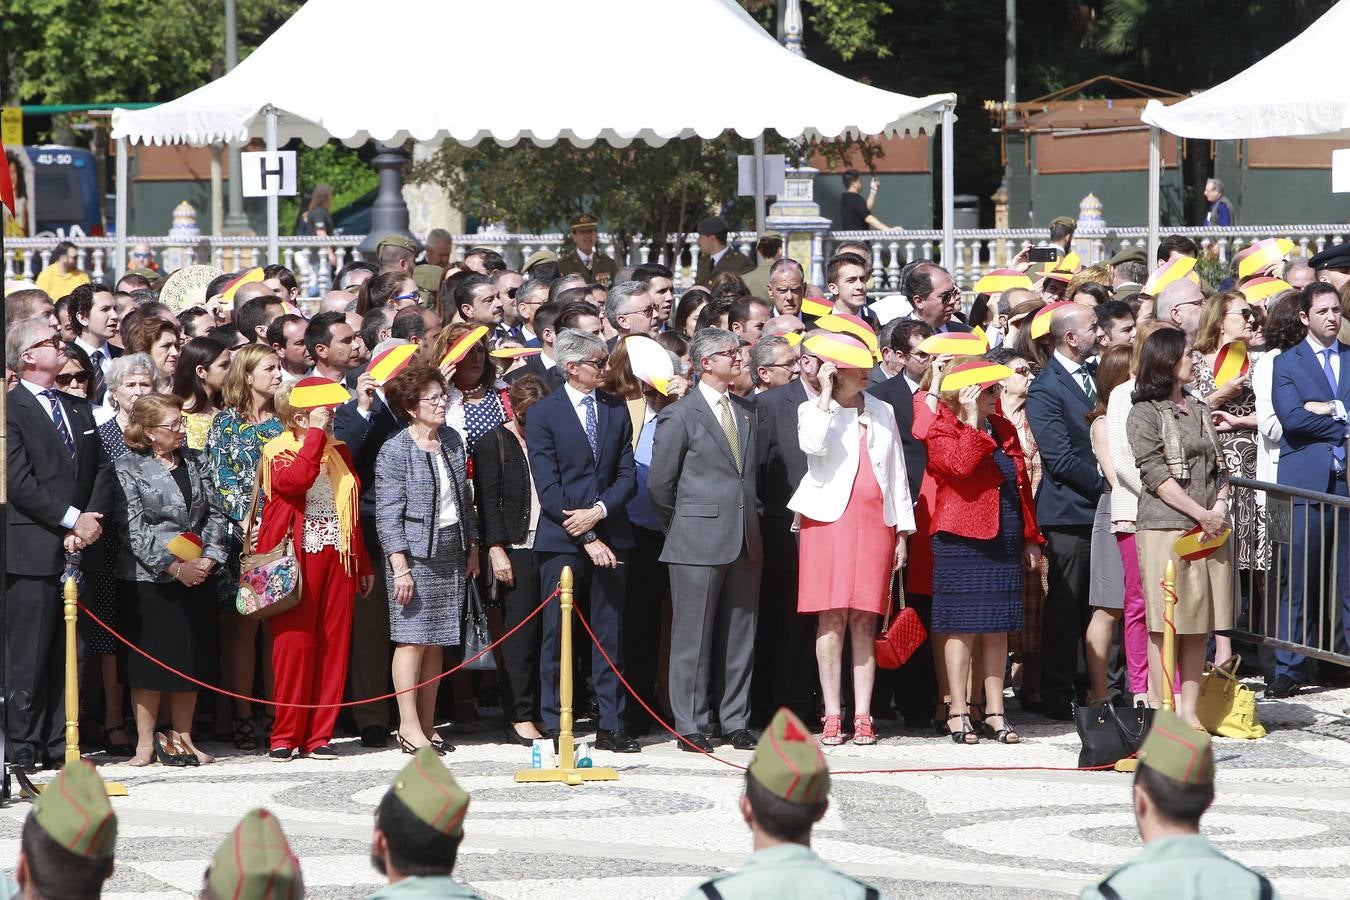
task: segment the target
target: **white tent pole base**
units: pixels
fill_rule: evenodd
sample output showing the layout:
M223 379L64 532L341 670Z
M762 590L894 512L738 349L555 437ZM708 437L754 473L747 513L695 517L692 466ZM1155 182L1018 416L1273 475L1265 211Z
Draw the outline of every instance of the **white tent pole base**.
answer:
M1147 261L1151 271L1156 266L1156 260L1159 243L1160 215L1161 144L1161 130L1156 126L1151 126L1149 140L1148 203L1148 232Z
M954 224L954 101L942 106L941 160L942 178L942 239L941 264L954 278L957 270L955 255Z

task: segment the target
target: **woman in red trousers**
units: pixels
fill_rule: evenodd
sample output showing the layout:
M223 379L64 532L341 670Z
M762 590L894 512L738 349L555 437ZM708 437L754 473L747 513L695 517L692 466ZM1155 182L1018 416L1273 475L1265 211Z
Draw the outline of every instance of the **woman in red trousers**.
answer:
M262 485L266 499L256 546L271 549L291 535L302 579L300 604L270 620L277 713L270 741L270 759L282 763L296 754L315 759L337 758L330 744L347 674L354 602L358 584L363 595L370 591L374 579L360 529L358 509L359 485L348 447L330 435L333 411L349 395L340 384L318 377L308 377L280 389L274 397L276 416L288 429L263 446ZM316 709L288 707L286 703L324 705Z

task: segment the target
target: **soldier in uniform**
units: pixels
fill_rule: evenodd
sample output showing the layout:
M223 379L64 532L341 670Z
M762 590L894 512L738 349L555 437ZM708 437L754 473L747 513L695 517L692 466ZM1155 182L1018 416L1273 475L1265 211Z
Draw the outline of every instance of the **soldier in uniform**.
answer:
M697 228L697 242L700 253L696 273L696 285L709 286L716 277L724 273L744 276L753 271L755 266L745 254L728 246L729 226L721 216L712 216L699 221Z
M829 771L820 747L800 719L785 707L779 710L757 744L747 772L745 792L740 801L740 811L753 836L754 852L742 869L709 879L690 892L685 900L733 900L744 897L773 897L782 900L830 898L837 900L877 900L879 890L833 869L810 850L811 829L824 815L828 807Z
M371 852L372 861L378 871L389 879L389 884L370 896L372 900L397 897L478 898L478 894L460 885L451 875L464 833L463 824L470 797L457 783L430 746L419 748L412 759L398 774L377 809Z
M292 850L277 818L267 810L259 808L251 811L239 822L216 851L205 874L200 900L301 900L305 893L299 860Z
M590 284L596 284L608 288L613 281L619 267L615 261L602 252L595 250L598 238L597 217L588 213L580 213L569 221L574 248L558 260L559 275L580 275Z
M36 799L22 829L19 855L16 866L16 882L25 897L100 897L104 882L112 875L118 824L106 795L106 789L92 764L82 759L67 765ZM0 896L10 897L14 888L0 877Z
M1199 900L1222 897L1226 900L1267 900L1278 896L1268 879L1225 856L1199 833L1199 821L1214 799L1214 766L1209 733L1192 728L1169 710L1157 710L1153 724L1138 753L1138 764L1133 787L1133 812L1145 846L1141 853L1097 884L1087 887L1081 895L1086 900Z
M754 270L743 276L743 280L750 289L752 296L771 301L772 297L769 292L769 283L770 273L774 263L783 257L784 244L782 235L778 231L767 230L760 235L756 245L758 264Z

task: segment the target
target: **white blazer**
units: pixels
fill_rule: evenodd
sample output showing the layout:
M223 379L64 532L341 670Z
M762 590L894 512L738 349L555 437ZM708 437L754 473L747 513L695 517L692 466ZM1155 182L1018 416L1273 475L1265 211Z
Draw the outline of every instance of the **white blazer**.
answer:
M859 414L853 409L846 409L831 400L829 412L820 410L817 398L801 403L798 410L798 434L800 448L807 457L808 471L787 506L795 512L820 522L836 522L846 510L859 464ZM896 419L890 405L865 393L865 414L870 421L867 430L867 448L876 480L883 496L885 524L905 534L914 533L913 507Z

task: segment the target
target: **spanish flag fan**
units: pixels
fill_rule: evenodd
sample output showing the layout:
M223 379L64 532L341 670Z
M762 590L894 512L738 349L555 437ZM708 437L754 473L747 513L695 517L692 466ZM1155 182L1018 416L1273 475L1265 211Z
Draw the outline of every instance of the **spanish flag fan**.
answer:
M989 348L983 333L946 332L931 335L920 343L916 349L934 356L948 355L957 356L977 356L986 353Z
M1231 527L1226 527L1218 535L1211 537L1206 537L1201 526L1195 526L1180 537L1174 542L1174 551L1181 560L1194 561L1210 556L1223 546L1231 534Z
M859 339L868 349L872 354L875 360L879 361L881 357L876 333L866 321L852 314L840 313L835 312L820 318L814 323L816 327L832 332L851 335Z
M861 340L849 334L838 333L834 334L816 334L804 339L803 346L807 352L823 360L833 363L836 367L867 370L872 368L873 360L871 353Z
M200 558L203 552L203 540L193 532L184 532L168 540L166 547L178 560L186 562Z
M486 326L479 325L463 335L449 348L439 364L441 366L458 364L468 354L472 347L480 341L489 333Z
M941 375L940 387L941 391L957 391L972 386L984 387L1000 382L1014 374L1012 370L1006 366L981 359L975 359L955 365Z
M1146 295L1156 297L1162 289L1171 283L1190 274L1197 262L1195 258L1187 256L1179 256L1165 263L1155 270L1149 277L1141 292Z
M390 346L372 358L367 368L367 373L381 386L386 384L406 368L418 351L418 345L407 343Z
M974 292L992 295L1000 294L1007 290L1016 289L1033 290L1033 283L1030 277L1018 269L1002 268L990 271L977 281L974 288Z
M1032 339L1039 339L1049 333L1054 314L1058 310L1074 306L1074 301L1060 301L1048 304L1035 313L1031 321L1030 332Z
M340 405L351 399L350 393L341 384L319 376L309 376L296 382L290 393L289 402L294 408L303 409Z
M833 312L833 305L820 298L808 297L804 297L800 307L800 311L803 316L815 317L817 318L829 315Z
M1214 368L1214 378L1216 387L1222 387L1232 381L1246 376L1250 370L1250 360L1245 341L1231 341L1221 347L1216 357Z

